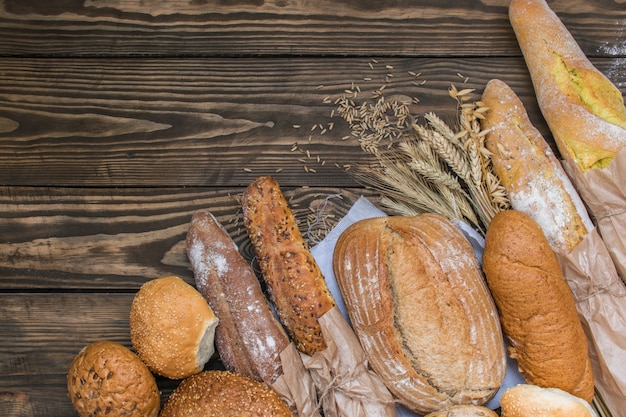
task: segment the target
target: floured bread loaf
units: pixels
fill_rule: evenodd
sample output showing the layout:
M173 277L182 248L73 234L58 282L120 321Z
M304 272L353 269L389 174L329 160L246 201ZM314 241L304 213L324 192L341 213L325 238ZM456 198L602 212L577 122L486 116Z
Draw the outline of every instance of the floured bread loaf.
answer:
M484 281L472 248L458 229L444 217L433 214L424 214L417 216L395 216L361 220L344 231L338 240L334 254L333 266L352 324L373 369L402 404L416 412L426 414L454 404L484 404L494 395L502 383L505 371L505 350L496 308Z

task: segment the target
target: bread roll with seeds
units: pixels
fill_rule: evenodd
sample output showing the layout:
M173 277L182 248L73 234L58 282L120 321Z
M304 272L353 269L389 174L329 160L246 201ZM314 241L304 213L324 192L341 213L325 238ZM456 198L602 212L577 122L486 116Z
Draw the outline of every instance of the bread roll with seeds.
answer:
M266 282L270 298L275 306L281 320L299 351L309 355L324 350L326 346L318 319L336 305L317 263L310 251L299 230L295 217L288 204L278 183L269 175L258 178L247 187L242 196L244 223L249 237L253 245L263 278Z
M531 416L552 417L597 417L597 413L593 409L587 402L562 390L555 388L544 388L528 384L522 384L505 390L501 398L501 417L527 417Z

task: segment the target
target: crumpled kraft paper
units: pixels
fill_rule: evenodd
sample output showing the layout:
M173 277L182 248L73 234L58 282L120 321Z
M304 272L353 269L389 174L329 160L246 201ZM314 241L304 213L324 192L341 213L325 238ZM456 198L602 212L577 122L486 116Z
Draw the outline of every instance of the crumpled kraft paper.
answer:
M571 253L565 256L557 254L566 280L575 297L577 309L589 341L590 353L596 387L614 417L626 417L626 287L619 276L603 240L595 228L585 238Z
M597 224L600 234L604 240L617 269L623 280L626 280L626 148L622 148L608 167L601 169L595 169L582 173L572 161L563 161L564 168Z
M335 299L338 308L341 312L347 323L349 323L349 318L334 273L332 265L332 258L336 241L344 230L352 224L362 219L386 216L386 213L376 207L365 197L361 196L353 205L348 212L325 237L321 242L310 249L325 278L328 286ZM513 359L507 356L507 368L503 384L492 400L485 405L493 409L499 408L501 394L508 388L524 382L523 378L518 369L517 362ZM466 235L479 259L481 259L484 246L484 239L466 224L456 224ZM397 417L415 417L419 415L400 405L396 404Z
M317 395L315 386L312 378L309 372L304 366L298 351L292 342L280 354L283 373L271 386L278 394L282 399L286 401L291 410L295 412L298 417L321 417L317 405Z

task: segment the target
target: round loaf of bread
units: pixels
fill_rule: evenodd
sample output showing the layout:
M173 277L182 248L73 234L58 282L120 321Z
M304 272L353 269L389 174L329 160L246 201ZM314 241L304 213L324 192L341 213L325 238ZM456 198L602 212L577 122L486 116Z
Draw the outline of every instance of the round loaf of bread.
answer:
M526 384L522 384L508 389L502 394L501 401L501 417L526 417L531 416L554 417L596 417L597 415L590 405L585 401L560 389L554 388L545 388L534 385Z
M454 405L428 414L423 417L498 417L498 414L494 411L486 407L474 405Z
M85 346L77 355L71 363L67 377L67 384L69 396L76 411L81 417L94 416L114 415L132 417L156 417L160 407L160 394L154 376L142 361L130 350L117 342L107 341L98 341Z
M153 372L170 379L180 379L201 372L214 353L214 337L218 319L204 298L195 288L178 277L168 276L146 282L135 295L130 312L130 332L132 344L139 356Z
M185 379L170 395L159 417L188 417L192 416L213 417L247 416L252 417L294 417L288 406L276 393L263 383L230 371L205 371Z
M361 220L344 231L337 242L334 254L333 267L351 322L371 366L400 403L422 415L456 404L483 404L493 397L503 382L506 365L504 342L496 309L471 246L457 227L443 217L435 214L423 214L416 216L393 216Z

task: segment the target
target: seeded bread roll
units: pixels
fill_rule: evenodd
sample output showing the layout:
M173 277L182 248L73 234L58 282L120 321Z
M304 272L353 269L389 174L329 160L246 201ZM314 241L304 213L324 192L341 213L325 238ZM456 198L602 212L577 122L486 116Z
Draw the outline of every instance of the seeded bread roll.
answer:
M594 383L588 349L588 343L578 315L573 295L564 277L558 260L539 226L530 216L515 210L507 210L494 216L487 231L483 259L483 267L489 287L498 308L504 333L509 341L509 355L517 360L520 371L527 383L545 387L558 388L590 402L594 395Z
M293 417L293 413L289 409L286 403L272 390L260 382L246 377L242 375L225 371L206 371L183 380L172 393L164 405L159 417L188 417L192 416L215 417L240 416L269 417Z
M283 323L299 351L311 355L327 348L318 319L335 306L335 302L317 263L311 253L300 232L294 216L277 182L270 175L258 178L246 188L243 194L242 203L245 227L253 245L263 278L266 282L270 297Z
M194 274L196 285L215 312L220 321L216 331L216 346L222 362L228 370L271 384L282 374L280 354L289 344L288 336L274 315L264 295L259 282L249 263L242 256L233 240L209 211L201 210L193 215L187 235L187 252Z
M339 237L334 251L333 267L352 324L372 368L403 405L420 414L430 413L451 405L462 404L482 405L492 398L502 384L506 366L505 350L497 312L472 248L463 235L453 224L441 216L433 214L423 214L418 216L394 216L362 220L350 226Z
M596 68L590 62L566 27L548 5L545 0L513 0L509 7L509 17L532 79L540 109L554 137L562 157L575 163L582 172L595 168L604 168L611 162L615 155L626 143L626 110L620 90L614 85Z
M544 388L533 385L522 384L508 389L503 393L501 400L501 417L527 417L531 416L552 417L597 417L596 413L588 403L583 400L564 391L556 388Z

